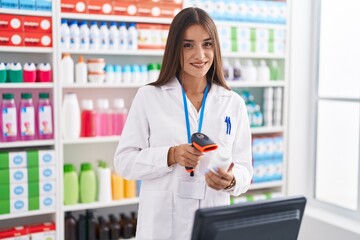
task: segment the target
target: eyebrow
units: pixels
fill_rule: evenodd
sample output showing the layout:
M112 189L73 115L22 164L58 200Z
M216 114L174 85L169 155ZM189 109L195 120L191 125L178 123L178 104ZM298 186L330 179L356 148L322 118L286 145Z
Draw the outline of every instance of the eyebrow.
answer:
M182 40L188 42L194 42L194 40L186 39ZM204 39L203 42L207 41L211 41L213 39L209 38L206 38L208 39Z

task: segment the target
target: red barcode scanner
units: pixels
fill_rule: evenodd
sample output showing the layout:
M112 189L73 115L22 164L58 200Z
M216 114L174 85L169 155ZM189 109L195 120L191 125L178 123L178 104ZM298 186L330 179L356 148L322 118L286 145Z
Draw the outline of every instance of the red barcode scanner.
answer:
M218 148L217 144L212 141L208 136L202 133L193 133L191 137L192 146L199 150L201 152L208 152L214 150L215 150ZM191 177L195 176L194 175L194 168L192 167L185 167L187 172L189 172Z

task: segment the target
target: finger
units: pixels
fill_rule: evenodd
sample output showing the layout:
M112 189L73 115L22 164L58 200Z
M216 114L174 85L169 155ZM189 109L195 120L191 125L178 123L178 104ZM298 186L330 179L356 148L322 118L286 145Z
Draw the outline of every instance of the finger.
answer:
M228 169L228 172L232 171L233 167L234 167L234 163L232 162Z
M209 187L214 188L212 189L218 190L222 189L222 187L219 183L218 185L218 182L211 177L209 173L209 176L208 173L205 177L207 183Z
M220 175L212 172L211 171L205 175L206 177L206 175L211 179L218 185L222 187L220 188L223 188L229 185L229 180L228 180L224 178ZM230 182L232 179L231 177L231 179Z
M202 156L204 154L197 149L191 145L188 145L191 147L187 148L187 150L188 152L194 155L198 156Z
M218 169L217 174L220 178L225 179L227 181L231 181L233 177L233 174L230 174L233 172L225 172L224 170L220 169Z

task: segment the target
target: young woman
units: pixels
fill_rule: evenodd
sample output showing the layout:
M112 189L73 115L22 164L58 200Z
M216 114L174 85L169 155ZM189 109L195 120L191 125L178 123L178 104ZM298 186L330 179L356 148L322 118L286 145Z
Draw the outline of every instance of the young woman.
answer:
M198 8L185 8L172 21L164 54L160 75L157 81L139 89L133 101L115 156L114 164L117 172L124 178L142 180L136 238L141 239L177 239L181 240L190 239L195 211L199 208L230 204L230 194L236 196L247 191L252 178L251 149L251 136L246 107L240 96L230 90L224 80L219 42L215 24L206 12ZM215 173L207 169L208 164L216 155L216 151L203 154L190 144L190 135L196 132L203 132L222 148L230 149L233 165L226 171L217 168ZM190 176L184 166L194 168L194 176Z

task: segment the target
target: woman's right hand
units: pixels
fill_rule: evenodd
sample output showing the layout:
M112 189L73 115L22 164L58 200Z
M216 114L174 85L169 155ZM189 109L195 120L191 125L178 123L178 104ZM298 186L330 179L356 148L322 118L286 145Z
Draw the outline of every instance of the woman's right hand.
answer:
M169 162L168 160L169 166L170 166L176 163L177 163L182 166L191 167L195 168L197 166L203 155L203 153L202 153L191 145L187 144L184 144L173 147L170 148L170 153Z

